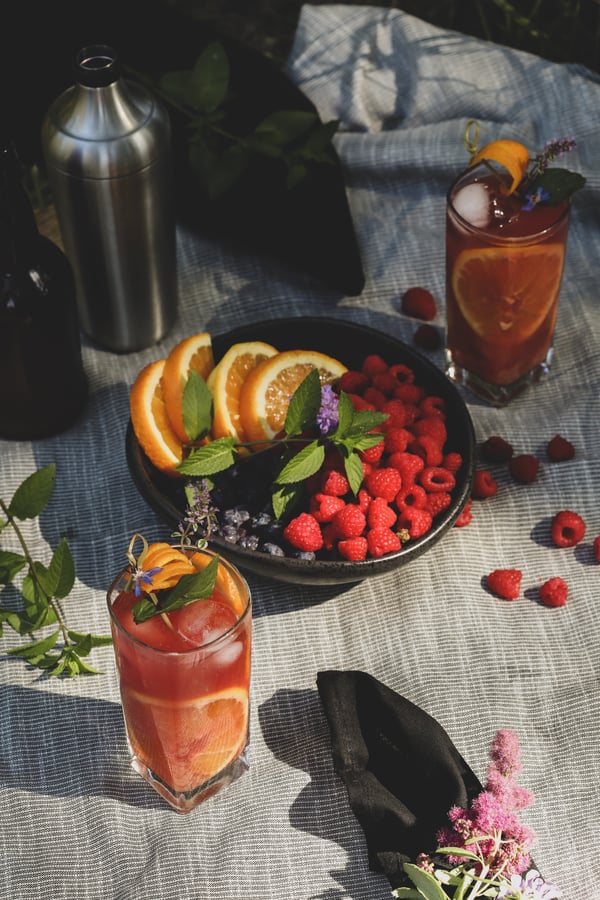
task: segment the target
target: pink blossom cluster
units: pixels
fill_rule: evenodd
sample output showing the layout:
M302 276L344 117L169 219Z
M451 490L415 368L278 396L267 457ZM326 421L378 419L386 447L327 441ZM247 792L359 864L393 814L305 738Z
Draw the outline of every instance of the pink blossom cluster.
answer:
M534 833L519 821L518 811L530 805L533 800L532 794L514 781L515 776L521 771L520 749L517 736L509 729L501 729L496 735L490 749L491 762L488 768L485 789L473 800L468 808L455 806L448 813L450 826L440 830L437 837L440 846L461 847L477 855L481 862L475 866L479 874L485 870L488 878L501 874L507 877L524 872L530 864L530 851L535 841ZM465 857L449 855L449 861L455 864L464 863Z

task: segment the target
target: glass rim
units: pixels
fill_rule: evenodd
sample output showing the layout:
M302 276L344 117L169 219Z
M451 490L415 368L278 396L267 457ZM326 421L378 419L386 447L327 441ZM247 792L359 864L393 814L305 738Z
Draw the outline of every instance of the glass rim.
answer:
M483 167L482 163L472 169L464 169L452 182L446 193L446 210L459 221L460 226L473 235L477 236L488 243L508 246L513 245L539 243L561 227L570 214L571 210L571 198L566 199L564 207L557 218L549 225L528 235L510 236L491 234L483 228L472 224L457 211L452 200L452 194L461 180L470 172L475 172Z
M237 619L228 629L217 636L196 646L180 650L167 650L155 647L133 635L126 629L113 612L111 598L119 581L124 578L129 571L129 567L124 567L111 582L106 594L106 600L111 621L120 633L136 644L159 654L164 657L181 657L189 654L208 649L227 639L230 635L240 628L244 621L250 613L252 606L252 598L250 589L246 579L237 568L228 560L219 554L207 548L189 547L190 552L199 552L219 559L219 565L223 564L231 576L239 582L246 594L247 602L241 614L235 613Z

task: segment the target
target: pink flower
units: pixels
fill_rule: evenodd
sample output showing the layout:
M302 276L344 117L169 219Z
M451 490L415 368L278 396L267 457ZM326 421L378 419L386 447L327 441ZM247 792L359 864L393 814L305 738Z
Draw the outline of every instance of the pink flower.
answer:
M490 749L490 756L492 760L492 766L489 768L495 768L506 777L513 777L520 772L522 768L521 761L521 754L519 742L516 734L512 731L508 729L500 729L496 734Z

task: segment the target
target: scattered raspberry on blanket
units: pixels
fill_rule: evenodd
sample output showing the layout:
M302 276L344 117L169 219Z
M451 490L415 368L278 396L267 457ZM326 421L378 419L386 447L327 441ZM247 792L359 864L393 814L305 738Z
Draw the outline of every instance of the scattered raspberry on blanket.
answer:
M424 323L417 328L413 336L413 341L417 346L426 351L433 351L442 346L442 340L441 335L438 329L430 324Z
M405 315L429 321L435 318L437 310L436 303L434 298L430 291L420 287L414 287L406 290L402 296L401 305L401 310Z
M310 498L310 512L319 523L324 523L332 521L336 513L345 506L345 501L340 497L317 492Z
M369 506L367 512L367 522L370 528L379 527L391 528L395 523L397 518L396 514L385 499L381 497L374 497Z
M495 495L498 490L498 486L497 482L491 473L487 470L477 470L474 476L472 490L472 495L474 499L482 500Z
M291 545L300 550L317 552L323 545L323 536L319 524L313 515L306 513L300 513L296 518L292 519L285 528L283 533L285 538Z
M594 556L597 562L600 562L600 536L597 536L593 542L593 548Z
M432 514L426 509L422 509L415 506L406 506L399 514L396 527L402 530L406 529L411 539L416 539L421 537L427 533L431 528L432 524Z
M508 600L513 600L519 598L522 578L522 571L515 569L497 569L487 575L486 580L487 587L500 598Z
M533 483L537 478L539 467L539 459L533 455L529 454L522 454L520 455L511 457L508 464L509 471L514 480L520 483Z
M573 444L559 434L558 434L547 443L547 455L551 462L559 462L572 459L575 455L575 448Z
M565 581L559 577L553 577L549 579L540 587L539 592L541 601L545 606L552 607L560 607L565 605L568 597L568 587Z
M504 463L509 461L513 455L514 451L513 446L500 436L494 435L485 440L481 447L481 453L483 458L489 462L500 463Z
M362 535L366 527L367 521L365 515L358 504L354 504L348 503L336 513L332 521L335 532L340 539L354 538Z
M368 543L365 537L360 536L352 538L338 541L337 545L337 549L341 557L349 561L360 561L366 559L368 551Z
M586 525L583 519L575 512L568 510L562 510L555 515L551 524L551 535L553 543L558 547L563 548L573 547L583 539L586 529Z
M454 523L455 527L465 527L471 523L472 519L472 501L470 497L466 503L463 509L459 515Z
M368 549L371 557L378 558L388 553L401 549L401 541L397 534L390 529L383 526L380 526L370 529L367 535Z
M370 494L374 497L382 497L388 501L392 501L399 491L402 483L401 474L396 468L388 467L384 467L374 470L366 476L365 485Z

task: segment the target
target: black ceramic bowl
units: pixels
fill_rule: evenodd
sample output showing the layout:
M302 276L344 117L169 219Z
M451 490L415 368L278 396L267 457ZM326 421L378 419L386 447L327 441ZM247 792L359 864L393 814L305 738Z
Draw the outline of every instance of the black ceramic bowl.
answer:
M252 340L266 341L279 349L313 349L334 356L350 368L358 368L367 354L380 354L388 364L403 363L414 369L415 381L432 394L444 398L447 414L446 424L448 432L446 450L461 453L463 464L457 475L451 503L444 512L437 516L430 531L421 538L409 541L402 549L379 558L353 562L340 560L305 560L275 556L241 548L218 537L211 539L211 546L240 568L271 579L301 584L323 584L350 583L387 572L412 561L435 545L456 520L470 495L475 462L475 439L472 421L462 398L447 377L427 359L409 346L381 332L339 319L302 317L270 320L240 327L225 334L212 336L215 359L219 359L232 344ZM182 481L166 477L153 466L141 449L129 423L126 439L127 460L135 485L152 508L170 527L176 528L186 507Z

